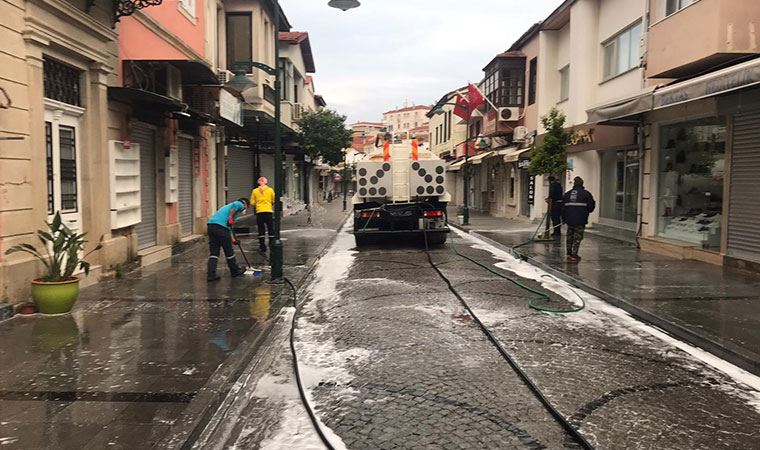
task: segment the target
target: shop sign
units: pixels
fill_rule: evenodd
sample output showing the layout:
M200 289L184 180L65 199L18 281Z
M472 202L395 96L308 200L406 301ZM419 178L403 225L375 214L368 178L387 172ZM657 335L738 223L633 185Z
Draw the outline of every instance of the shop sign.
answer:
M221 88L219 98L219 113L221 117L240 126L243 126L242 103L236 96Z
M520 159L522 160L518 160L518 168L521 169L528 169L528 168L530 164L530 160L524 159Z
M585 130L575 130L571 132L570 141L570 145L573 146L584 144L594 144L594 128L590 128Z
M530 176L528 182L528 204L532 206L535 204L535 176Z
M654 104L655 108L660 108L666 106L694 100L719 94L755 84L760 83L760 67L757 63L752 65L738 69L738 68L721 75L714 74L711 76L705 76L702 80L696 81L686 82L684 86L665 90L654 94Z

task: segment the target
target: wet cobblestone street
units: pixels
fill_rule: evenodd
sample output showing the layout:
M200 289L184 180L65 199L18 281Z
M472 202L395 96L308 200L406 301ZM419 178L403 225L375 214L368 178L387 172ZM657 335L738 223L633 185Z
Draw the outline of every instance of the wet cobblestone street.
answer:
M299 316L296 340L302 374L311 402L337 448L579 448L510 369L428 263L424 251L409 245L385 245L355 250L352 237L344 231L328 254L324 256L301 300L306 302ZM526 307L530 298L524 290L455 255L449 245L432 251L435 263L549 400L596 448L719 449L752 449L760 447L760 394L742 381L758 386L756 378L701 351L678 342L581 291L588 308L579 313L566 315L540 313ZM321 448L295 390L284 331L290 322L282 318L280 335L268 346L269 362L252 365L220 422L238 417L233 430L209 430L198 448ZM517 270L523 284L549 293L555 306L578 301L567 285L484 244L456 237L457 250L485 264L496 264L509 277Z

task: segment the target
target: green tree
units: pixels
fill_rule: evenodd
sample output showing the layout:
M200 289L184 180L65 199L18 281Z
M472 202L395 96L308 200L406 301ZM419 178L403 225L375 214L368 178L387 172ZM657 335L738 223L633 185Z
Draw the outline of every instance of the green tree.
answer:
M295 122L299 128L299 140L300 144L307 154L314 160L320 158L329 165L336 165L343 160L343 150L351 145L352 139L352 133L345 125L346 117L331 110L323 110L316 112L307 112Z
M552 108L547 115L541 117L541 123L546 131L543 142L539 145L534 147L531 153L531 160L529 168L530 175L555 175L564 172L568 169L566 151L571 139L571 133L565 129L566 117L563 113L556 108Z

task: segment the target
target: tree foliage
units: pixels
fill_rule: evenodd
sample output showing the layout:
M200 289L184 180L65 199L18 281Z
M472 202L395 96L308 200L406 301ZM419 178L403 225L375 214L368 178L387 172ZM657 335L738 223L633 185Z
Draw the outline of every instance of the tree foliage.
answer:
M346 117L331 110L323 110L316 112L307 112L295 122L299 128L299 141L301 146L313 160L320 158L329 165L336 165L343 160L343 150L351 145L352 134L345 124Z
M546 131L543 142L539 145L534 147L531 153L531 159L529 169L530 175L550 175L559 174L568 170L566 151L571 139L571 133L565 129L566 116L556 108L552 108L547 115L541 117L542 126Z

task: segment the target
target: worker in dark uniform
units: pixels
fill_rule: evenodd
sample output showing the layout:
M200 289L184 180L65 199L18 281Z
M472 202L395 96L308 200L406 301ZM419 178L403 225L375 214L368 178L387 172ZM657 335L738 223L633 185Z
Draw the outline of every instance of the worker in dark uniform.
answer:
M230 275L234 278L244 274L245 270L238 266L233 247L238 242L231 232L236 218L246 210L250 201L246 198L242 198L219 209L209 220L207 225L209 240L209 251L210 255L208 260L207 279L209 282L221 279L217 273L217 265L219 257L220 249L223 249L229 269Z
M549 196L546 200L549 205L551 219L553 230L553 236L557 238L561 237L562 210L563 198L563 190L561 185L554 176L549 176Z
M567 261L573 263L579 262L581 258L578 255L579 246L584 236L585 227L588 222L589 214L594 211L596 205L592 194L585 190L583 185L584 183L583 179L575 176L573 189L565 193L563 200L562 217L564 223L568 225L566 245L567 253Z

